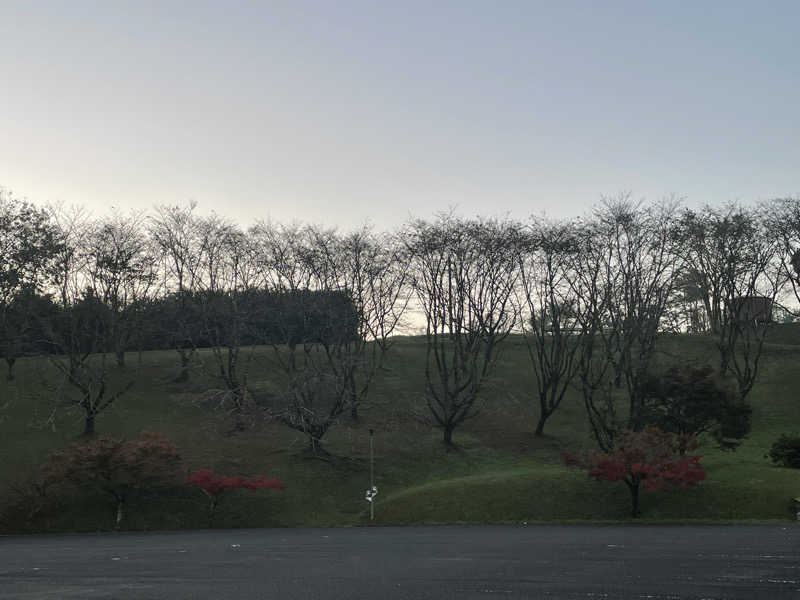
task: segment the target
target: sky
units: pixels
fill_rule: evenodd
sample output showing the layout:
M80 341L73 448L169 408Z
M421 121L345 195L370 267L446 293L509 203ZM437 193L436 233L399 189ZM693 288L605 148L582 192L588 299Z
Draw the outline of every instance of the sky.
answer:
M797 41L800 2L679 1L659 2L414 1L152 2L2 0L0 10L0 185L38 203L82 204L98 215L114 207L124 210L196 201L203 212L213 210L243 223L261 219L310 222L346 228L369 222L383 229L452 208L464 215L575 216L605 197L629 191L637 198L655 199L675 194L691 205L766 199L800 193L800 45Z

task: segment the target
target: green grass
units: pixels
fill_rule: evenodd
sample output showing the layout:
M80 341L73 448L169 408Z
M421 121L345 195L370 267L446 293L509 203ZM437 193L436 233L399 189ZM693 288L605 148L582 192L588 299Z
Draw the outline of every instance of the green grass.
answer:
M131 436L145 429L163 432L181 447L186 471L207 466L222 474L275 475L286 481L286 492L238 492L223 500L214 525L220 527L368 524L368 508L363 496L368 484L368 429L375 428L376 482L380 491L376 505L376 524L628 521L629 499L625 485L590 481L584 472L565 468L559 459L561 451L593 447L579 397L572 393L548 423L544 439L532 436L538 416L531 394L534 382L522 340L511 338L502 354L495 377L483 394L483 414L455 431L458 451L445 452L440 434L413 418L414 410L422 407L424 341L418 338L399 339L357 427L344 420L325 437L328 450L345 459L331 463L306 457L304 437L276 423L259 422L245 432L230 435L231 417L203 399L207 390L221 387L212 376L211 354L204 351L189 383L173 383L177 370L177 354L169 351L129 354L127 368L113 370L116 384L135 378L137 383L121 400L98 417L97 432ZM708 479L695 489L643 495L643 520L664 522L774 520L791 519L790 499L800 494L800 471L773 467L764 456L779 434L800 430L800 330L787 328L776 331L777 342L766 345L761 376L749 399L754 408L753 433L736 453L722 453L705 440L701 448ZM0 451L0 503L13 497L11 484L25 479L47 453L74 441L82 429L81 414L63 403L72 391L60 385L55 369L44 359L20 360L16 382L0 381ZM198 491L180 488L133 499L123 527L138 530L193 528L206 526L206 501ZM113 507L100 498L65 499L32 521L0 524L0 531L106 531L113 526ZM677 336L663 340L661 362L679 358L715 363L715 349L710 339L700 336ZM249 368L249 384L263 400L274 390L276 373L269 365L267 350L256 349Z

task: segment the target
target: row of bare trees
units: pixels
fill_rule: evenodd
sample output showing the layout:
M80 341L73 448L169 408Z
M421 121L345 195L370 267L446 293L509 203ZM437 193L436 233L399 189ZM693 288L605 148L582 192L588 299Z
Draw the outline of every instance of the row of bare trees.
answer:
M394 334L422 326L427 344L423 396L433 425L439 427L448 446L458 425L479 413L484 391L508 336L519 333L526 342L537 385L531 396L540 406L539 435L571 387L579 390L598 445L608 450L619 431L645 426L646 387L660 337L675 332L704 332L714 337L719 354L718 369L736 379L741 398L753 388L773 306L800 304L800 199L785 199L757 206L730 205L691 210L671 201L643 205L623 196L605 201L583 218L559 221L536 217L525 223L500 219L464 219L451 214L409 222L392 234L365 227L345 234L321 227L259 222L246 229L218 215L199 215L194 205L158 207L152 214L114 214L96 220L80 210L41 210L6 193L0 204L0 240L7 248L1 274L2 348L10 373L18 355L47 353L77 394L75 402L84 412L86 433L93 432L95 417L135 384L137 373L125 368L127 352L158 347L176 350L178 380L186 380L200 360L199 346L211 348L203 360L221 384L220 398L236 418L237 429L257 404L251 385L256 347L269 347L279 396L275 418L308 436L310 449L320 454L325 433L343 417L357 419L391 347ZM26 314L30 341L21 343L20 314Z
M432 222L420 221L409 224L402 236L411 261L411 283L425 318L428 347L426 370L426 399L435 424L443 430L445 443L451 444L453 428L478 413L479 390L490 376L503 340L514 331L523 334L535 376L540 418L535 432L540 435L570 388L579 389L592 431L600 447L609 451L620 431L642 429L651 417L651 381L659 339L667 334L701 332L713 336L718 352L717 372L735 380L741 401L749 394L757 377L761 352L775 311L790 315L800 301L797 291L800 262L800 201L783 200L755 207L735 205L689 210L672 200L646 205L624 196L606 200L585 218L567 221L532 220L528 223L492 220L466 221L447 214Z
M128 383L111 391L107 357L113 357L118 367L125 367L125 353L142 345L173 348L177 352L180 371L176 379L185 381L199 359L198 346L210 348L211 361L204 366L220 381L219 401L234 414L236 430L245 427L244 418L256 408L249 383L256 346L272 347L273 367L278 367L281 410L274 417L307 435L312 450L321 452L320 442L328 429L346 413L355 419L388 349L407 303L407 261L398 258L399 249L390 236L365 228L343 235L320 227L275 225L261 222L245 230L217 215L199 216L192 206L160 206L152 216L136 215L90 220L80 211L58 212L52 221L59 242L53 275L43 290L53 293L64 325L50 327L53 361L81 395L76 402L84 411L87 434L93 432L95 416L111 404L134 383L137 373L130 373Z

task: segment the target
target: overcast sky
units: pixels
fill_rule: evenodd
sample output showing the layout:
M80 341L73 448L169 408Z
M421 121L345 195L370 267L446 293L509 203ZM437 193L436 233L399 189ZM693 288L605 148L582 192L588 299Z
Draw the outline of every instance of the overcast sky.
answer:
M626 190L651 199L675 193L696 204L796 195L800 190L800 2L700 2L429 1L147 2L46 2L3 0L0 6L0 184L37 202L81 203L100 214L112 205L125 209L190 200L246 223L256 218L295 219L348 227L368 220L383 228L456 205L462 214L578 215L602 196Z

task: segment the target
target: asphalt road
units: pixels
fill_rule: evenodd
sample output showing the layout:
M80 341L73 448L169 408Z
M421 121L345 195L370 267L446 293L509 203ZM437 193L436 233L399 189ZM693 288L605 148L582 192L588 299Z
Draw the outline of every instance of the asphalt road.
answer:
M386 528L238 530L132 534L0 537L0 598L43 599L326 599L444 599L537 598L590 599L645 598L649 599L800 598L800 526L470 526Z

